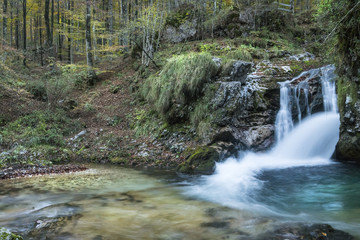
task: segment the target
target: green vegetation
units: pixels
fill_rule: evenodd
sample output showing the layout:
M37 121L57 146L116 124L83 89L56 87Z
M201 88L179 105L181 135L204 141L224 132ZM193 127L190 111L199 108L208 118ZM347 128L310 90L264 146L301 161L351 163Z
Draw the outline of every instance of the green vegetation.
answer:
M0 228L0 240L20 240L24 239L22 237L10 232L10 231L4 228Z
M79 89L83 89L87 86L86 79L87 75L86 68L82 66L72 65L68 65L58 66L52 65L52 70L46 73L42 78L29 81L26 84L26 89L35 97L40 100L44 101L48 101L49 104L54 106L58 104L60 100L65 100L69 93L76 88Z
M80 124L79 123L68 118L62 110L51 111L47 110L45 111L36 111L30 114L20 118L2 127L1 126L0 143L0 147L3 149L10 149L0 159L0 164L3 165L18 163L23 164L32 164L37 163L44 164L48 164L52 161L58 161L65 160L68 155L68 150L66 150L65 137L75 134L80 128Z
M190 53L185 55L175 56L169 60L160 73L155 74L149 77L145 82L142 88L142 93L145 99L154 106L157 111L168 121L177 120L173 119L176 114L183 110L184 107L192 101L196 101L202 93L204 83L209 82L213 76L217 73L218 67L214 62L211 55L207 53ZM172 114L170 110L174 111Z

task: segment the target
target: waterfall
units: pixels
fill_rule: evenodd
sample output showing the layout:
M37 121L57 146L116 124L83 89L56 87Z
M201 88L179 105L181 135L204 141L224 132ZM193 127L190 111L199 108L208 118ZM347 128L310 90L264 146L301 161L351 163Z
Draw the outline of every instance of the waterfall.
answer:
M336 76L335 75L334 70L335 72L335 68L334 65L328 65L328 66L321 68L322 74L321 80L322 86L322 90L324 106L324 110L327 112L336 112L338 111L337 104L336 85L334 80Z
M257 178L258 174L267 170L304 166L310 166L327 165L333 163L330 159L335 149L339 136L339 125L340 127L339 115L336 110L336 97L334 79L334 66L330 65L323 68L311 70L303 73L298 77L290 81L280 83L280 109L276 118L276 133L277 143L273 149L266 153L255 153L251 152L243 153L241 158L229 158L225 162L217 164L215 173L210 176L203 177L204 182L200 185L192 187L188 193L210 201L216 202L227 206L239 208L248 208L253 205L257 210L259 206L252 197L255 191L262 188L263 182ZM305 118L294 127L290 110L293 98L298 109L298 117L301 121L300 100L300 91L304 91L305 97L307 98L309 86L308 81L321 72L321 78L324 107L324 112L311 115ZM306 98L305 102L308 114L310 114L309 104ZM294 91L291 90L291 84L295 85L297 83Z
M280 109L277 115L276 120L275 126L276 132L276 140L279 141L290 132L290 131L293 127L292 114L291 116L290 93L290 87L288 82L283 82L278 84L280 84Z
M321 75L320 79L322 88L323 102L325 112L337 112L337 101L335 79L336 75L334 74L335 69L334 65L329 65L324 67L303 72L303 73L289 81L279 82L280 88L280 109L277 115L275 125L275 133L277 142L281 141L293 128L294 124L291 110L292 108L292 98L296 106L298 122L301 123L303 117L300 102L301 93L304 93L304 101L307 116L311 115L309 103L309 85L308 81L312 79L317 75ZM295 87L291 88L291 84L298 81L301 80Z

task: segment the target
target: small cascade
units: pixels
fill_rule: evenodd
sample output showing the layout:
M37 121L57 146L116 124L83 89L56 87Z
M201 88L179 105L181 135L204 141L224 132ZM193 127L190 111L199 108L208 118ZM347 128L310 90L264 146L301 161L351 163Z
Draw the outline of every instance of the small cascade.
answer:
M279 82L280 88L280 109L277 115L275 125L277 142L283 139L290 131L293 127L292 104L295 104L297 112L297 117L298 123L301 123L303 117L300 99L303 93L304 100L302 104L305 104L306 113L306 117L311 115L309 100L309 80L313 79L317 74L321 76L321 82L323 99L324 109L325 112L337 112L337 103L335 79L336 75L334 74L335 69L334 65L329 65L324 67L303 72L303 73L289 81ZM297 83L294 87L291 86Z
M338 110L337 106L336 85L334 80L336 75L335 74L335 69L334 65L328 65L328 66L321 68L322 75L321 80L322 86L322 90L324 106L324 110L327 112L337 112Z
M275 126L276 132L276 140L279 141L290 132L293 127L293 124L291 112L291 104L290 106L291 101L290 97L291 97L290 93L291 93L289 82L283 82L278 84L280 84L280 109L277 115L276 120Z
M306 110L307 116L311 115L309 103L309 87L308 82L304 81L306 82L300 82L294 89L294 96L297 109L298 113L298 122L300 123L302 119L302 114L301 110L300 101L301 93L303 92L305 96L305 100Z

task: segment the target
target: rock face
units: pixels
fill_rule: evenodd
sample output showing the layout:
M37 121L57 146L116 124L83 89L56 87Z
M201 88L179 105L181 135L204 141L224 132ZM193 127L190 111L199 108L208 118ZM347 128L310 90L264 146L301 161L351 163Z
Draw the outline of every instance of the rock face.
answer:
M340 120L341 124L340 129L340 138L336 150L336 157L340 160L350 160L360 163L360 88L360 47L359 49L360 36L358 28L360 23L360 11L352 11L354 1L343 1L347 4L343 4L338 15L338 21L346 13L351 12L339 25L337 33L337 62L336 66L339 77L338 86L338 99L340 115Z
M230 142L237 145L241 149L249 149L253 151L262 151L267 149L274 144L274 125L277 112L279 108L279 86L277 83L288 79L279 77L279 75L273 75L271 69L286 73L286 66L274 66L270 62L266 61L259 63L252 72L252 64L240 61L234 61L222 71L218 87L212 100L214 111L218 111L217 117L214 122L218 128L210 138L210 143L223 142ZM324 74L321 68L305 72L293 79L289 85L293 93L291 99L292 115L295 122L309 114L324 110L322 92L321 78Z
M275 122L280 103L280 86L278 82L288 81L289 90L292 94L290 99L293 119L294 123L305 117L309 114L324 110L321 80L323 75L325 74L322 68L311 70L303 73L295 78L281 76L288 76L287 66L274 65L267 61L260 62L255 67L253 63L241 61L233 61L224 65L216 80L212 82L214 91L208 100L209 105L207 121L211 121L211 127L206 127L206 133L201 139L203 145L215 149L217 153L213 151L202 151L206 153L184 156L188 159L184 164L179 167L178 171L186 173L212 173L216 161L235 153L240 150L263 151L268 150L275 142ZM209 161L205 160L208 158L212 159ZM220 64L221 60L217 59Z
M196 36L197 30L197 21L198 20L195 19L191 20L187 20L177 28L173 26L167 26L165 30L165 34L164 35L166 40L173 43L178 43L192 38Z
M336 158L340 160L351 161L355 161L360 164L360 99L353 103L351 97L347 96L344 103L340 103L340 118L341 122L340 131L340 138L336 148Z

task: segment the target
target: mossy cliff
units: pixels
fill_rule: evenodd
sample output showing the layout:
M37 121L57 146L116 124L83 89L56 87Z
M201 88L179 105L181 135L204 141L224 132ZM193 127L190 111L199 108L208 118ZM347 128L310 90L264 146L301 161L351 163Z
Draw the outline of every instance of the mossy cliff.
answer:
M338 32L338 46L337 69L339 77L338 84L338 99L339 105L341 126L340 129L340 139L336 148L336 156L339 160L354 161L360 163L360 90L360 84L359 80L360 72L360 34L359 30L360 22L360 15L359 6L354 10L354 6L360 2L357 0L353 0L349 1L341 1L338 3L345 2L342 6L344 10L347 14L341 23Z

